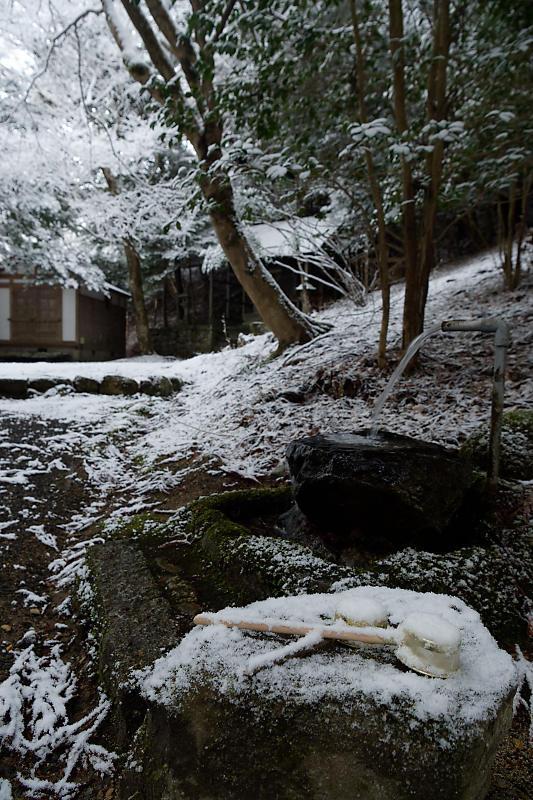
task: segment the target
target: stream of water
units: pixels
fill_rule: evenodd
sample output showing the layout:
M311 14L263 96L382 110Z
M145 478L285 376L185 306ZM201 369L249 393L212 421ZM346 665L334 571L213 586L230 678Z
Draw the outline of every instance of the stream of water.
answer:
M436 333L442 330L440 322L422 333L412 340L403 357L397 366L375 404L370 421L371 437L378 436L378 421L386 402L394 390L396 385L410 361L420 349L427 339Z

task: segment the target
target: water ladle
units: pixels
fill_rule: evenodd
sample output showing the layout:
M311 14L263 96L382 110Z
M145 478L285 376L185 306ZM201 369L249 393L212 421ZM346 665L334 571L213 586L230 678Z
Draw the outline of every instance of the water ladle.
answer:
M302 649L310 648L322 640L328 639L348 643L358 642L376 645L394 645L397 659L410 669L431 677L447 678L459 669L461 639L460 630L439 615L424 613L412 613L398 627L376 628L370 626L359 628L337 624L321 626L314 625L308 626L283 623L224 619L217 615L205 614L195 615L193 622L200 625L221 625L242 630L276 633L308 637ZM281 648L263 656L258 664L264 665L277 663L292 654L289 648ZM257 670L253 669L248 672L252 674ZM292 648L292 653L296 652L297 648Z

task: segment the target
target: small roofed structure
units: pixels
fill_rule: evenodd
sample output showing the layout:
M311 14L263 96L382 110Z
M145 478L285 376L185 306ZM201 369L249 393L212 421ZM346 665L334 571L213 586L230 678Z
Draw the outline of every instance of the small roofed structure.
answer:
M66 361L85 361L106 360L123 357L125 353L126 331L126 310L129 293L106 283L100 291L94 291L82 285L74 288L51 284L37 284L30 281L26 275L0 273L0 360L19 361L41 360Z

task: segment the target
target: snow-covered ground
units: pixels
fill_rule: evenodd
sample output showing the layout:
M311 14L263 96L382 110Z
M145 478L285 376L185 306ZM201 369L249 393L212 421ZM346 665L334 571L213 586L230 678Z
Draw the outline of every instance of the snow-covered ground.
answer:
M100 363L48 364L0 364L0 378L73 378L78 375L99 378L112 373L140 379L152 376L180 377L185 383L182 391L166 399L146 396L118 397L70 393L53 389L25 400L0 399L0 416L29 425L50 426L47 461L38 451L41 444L28 438L23 448L5 432L0 440L0 568L8 566L14 545L30 541L47 556L56 587L69 591L86 549L84 530L104 515L134 513L153 501L153 492L177 487L189 471L201 463L206 471L234 473L252 479L283 477L285 448L291 440L320 431L355 430L368 426L373 406L391 372L380 373L375 363L381 304L376 292L362 309L341 300L317 315L332 326L330 331L307 345L291 347L282 357L271 358L277 344L270 334L249 337L243 346L181 360L156 356ZM489 421L493 346L491 335L458 333L435 334L424 345L420 368L401 380L383 412L380 427L449 445L459 445L474 428ZM84 759L108 768L113 759L88 742L106 707L102 697L82 723L70 721L65 708L75 680L54 641L38 650L31 636L12 647L13 664L0 690L0 737L16 746L15 737L42 762L46 761L45 733L52 748L60 745L67 754L62 779L40 787L35 773L22 777L32 798L42 791L68 797L74 792L68 767ZM447 319L502 316L513 328L504 407L533 408L533 307L530 294L531 276L526 274L522 286L513 293L504 292L496 255L488 254L437 271L431 282L426 318L428 328ZM87 477L84 488L89 496L62 527L62 539L42 519L36 525L32 512L43 499L35 496L34 483L46 475L67 470L62 454L81 460ZM25 594L13 596L13 614L29 599L44 615L48 599L42 584L34 585L19 563ZM403 285L393 287L389 347L394 362L400 347ZM35 705L35 676L46 677L55 706ZM27 500L21 513L15 513L1 496L18 488ZM0 800L11 799L10 782L0 777ZM33 719L34 736L22 733L29 719ZM350 392L339 390L348 380Z
M63 377L70 380L79 374L99 378L107 374L118 374L139 379L156 375L182 378L186 384L183 391L169 399L145 397L121 398L92 395L60 395L55 389L27 400L0 400L0 411L91 426L92 435L121 432L129 459L146 464L177 459L195 453L217 458L224 469L249 477L265 475L283 464L285 447L292 439L318 431L359 429L368 424L374 402L387 379L374 366L381 305L378 292L372 294L366 307L356 308L347 301L338 302L317 315L334 326L331 331L307 345L291 347L282 358L269 359L276 346L273 335L250 336L245 346L183 360L155 356L101 363L49 364L0 364L0 377ZM404 403L386 404L380 427L452 445L460 443L471 430L489 418L492 362L492 337L481 334L437 334L424 344L425 369L400 383L397 391L409 396ZM426 328L447 319L502 315L512 326L513 343L508 353L513 372L506 386L506 408L533 407L531 363L531 301L526 288L512 293L501 292L502 279L495 254L488 253L454 268L443 268L432 278L426 316ZM312 391L312 383L320 373L334 379L347 377L362 384L358 397L334 397L334 392ZM403 285L393 286L389 347L397 352L400 342ZM291 402L291 395L308 392L303 402ZM120 470L127 469L127 462L122 455ZM450 381L445 371L457 371ZM529 358L522 371L519 362Z

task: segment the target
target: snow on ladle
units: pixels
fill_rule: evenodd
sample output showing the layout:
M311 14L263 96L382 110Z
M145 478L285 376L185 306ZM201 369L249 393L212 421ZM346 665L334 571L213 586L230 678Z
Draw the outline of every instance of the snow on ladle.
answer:
M409 614L398 627L380 627L386 618L385 610L381 615L374 609L368 623L362 619L363 608L357 609L354 602L349 610L344 602L338 609L332 624L324 626L294 625L282 622L272 623L257 621L240 621L221 618L216 614L202 614L195 616L193 622L200 625L220 624L229 627L245 630L292 635L303 637L300 641L252 658L247 669L247 674L253 674L264 667L283 661L328 639L335 640L352 646L356 643L379 645L394 645L396 658L410 669L434 678L447 678L459 669L461 641L460 630L439 615L421 612Z

